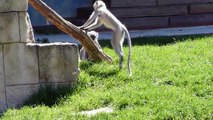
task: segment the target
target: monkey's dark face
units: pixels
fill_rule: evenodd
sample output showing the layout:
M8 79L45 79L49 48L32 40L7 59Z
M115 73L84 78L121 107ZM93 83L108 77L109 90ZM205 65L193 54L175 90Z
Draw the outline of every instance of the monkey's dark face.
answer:
M94 35L89 36L94 40L96 39L96 36Z

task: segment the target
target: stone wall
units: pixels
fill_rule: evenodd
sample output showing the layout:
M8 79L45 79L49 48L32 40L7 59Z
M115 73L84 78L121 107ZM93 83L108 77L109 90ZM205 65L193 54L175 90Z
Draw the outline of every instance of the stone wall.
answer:
M155 28L166 27L187 26L208 25L213 25L213 0L111 0L110 8L112 12L126 24L128 28Z
M39 44L34 43L34 37L29 17L27 12L28 2L27 0L1 0L0 3L0 112L12 107L16 107L20 106L25 99L34 92L38 90L41 85L50 84L56 85L60 84L64 84L71 85L75 84L78 76L79 75L78 62L79 61L78 48L76 44L68 43Z

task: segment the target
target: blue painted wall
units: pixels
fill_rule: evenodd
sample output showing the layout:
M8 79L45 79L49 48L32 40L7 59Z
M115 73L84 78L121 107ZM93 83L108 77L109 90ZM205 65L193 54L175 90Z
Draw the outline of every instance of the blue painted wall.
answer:
M83 7L87 7L91 6L93 0L43 0L44 2L54 10L60 15L63 17L75 17L76 15L77 8ZM41 14L34 10L35 9L31 7L31 5L30 4L28 10L31 20L33 26L40 26L47 25L47 21L46 20Z

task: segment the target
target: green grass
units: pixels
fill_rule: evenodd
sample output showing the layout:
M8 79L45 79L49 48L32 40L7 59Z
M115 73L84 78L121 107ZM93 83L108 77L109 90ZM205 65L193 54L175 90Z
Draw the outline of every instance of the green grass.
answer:
M143 38L138 38L133 40L132 59L132 65L133 76L128 78L127 64L125 59L124 70L119 70L118 65L118 59L113 50L109 48L104 48L104 51L114 58L114 63L111 65L104 63L81 62L81 73L79 79L78 86L74 89L66 89L63 94L59 91L54 93L43 90L41 90L37 97L32 97L25 106L19 109L10 109L4 113L0 119L7 120L35 120L60 119L64 120L69 119L101 119L99 120L107 119L124 120L171 119L185 119L189 120L194 119L200 120L201 119L213 119L213 36L193 36L189 37L169 37ZM95 109L108 106L112 106L115 112L108 114L98 114L89 118L90 117L74 114L80 111ZM104 41L105 46L108 46L108 41ZM128 50L125 46L124 50L125 50L126 55Z

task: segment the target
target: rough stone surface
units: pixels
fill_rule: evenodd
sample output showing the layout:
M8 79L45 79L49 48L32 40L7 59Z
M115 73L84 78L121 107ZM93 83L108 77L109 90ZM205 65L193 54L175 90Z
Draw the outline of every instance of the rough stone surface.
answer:
M1 112L6 108L6 104L5 91L4 75L3 64L3 49L1 44L0 46L0 112Z
M19 32L18 13L16 12L11 12L9 13L0 13L0 43L6 43L19 42L20 40Z
M143 27L141 28L148 28L163 27L168 26L168 18L166 17L145 17L143 18L135 18L121 19L121 21L125 26L126 24L127 28L132 29L132 28L134 29Z
M110 5L112 5L108 7L111 12L117 17L122 20L123 19L128 19L124 21L126 21L127 27L129 29L151 29L155 28L174 27L184 27L188 26L207 25L212 25L212 20L211 15L213 15L213 0L110 0ZM87 12L91 10L83 8L81 12L83 14L78 14L79 16L77 17L81 18L81 15L84 15L83 17L87 18L89 17L84 14L86 14L90 12ZM168 19L169 20L163 20L156 17L164 17ZM135 19L140 19L141 22L135 21ZM134 27L131 27L136 25L137 22L138 26ZM198 16L198 18L193 16L193 15ZM145 20L151 20L149 21L143 21Z
M40 81L43 83L62 82L76 82L77 78L79 74L78 62L79 60L78 48L76 44L56 43L52 43L54 44L37 44L39 53L39 65L40 77Z
M157 4L156 0L121 0L123 1L117 0L111 0L111 6L114 7L128 7L143 6L148 6L157 5Z
M181 16L174 16L170 18L170 24L173 25L181 25L179 26L186 25L204 25L208 23L211 24L213 24L213 14L193 14L195 15Z
M158 5L172 5L176 4L174 5L183 4L194 4L197 3L195 4L202 3L212 3L213 1L211 0L156 0L158 1Z
M4 51L5 71L5 75L6 85L10 85L29 84L39 83L38 74L38 63L37 52L36 47L27 46L26 44L22 43L17 43L15 44L5 44L4 47Z
M17 11L27 11L28 1L29 0L0 0L0 12L4 12Z
M28 42L26 43L31 42L29 43L34 42L35 42L34 34L33 31L31 23L29 16L27 12L19 12L20 30L20 36L21 42Z
M78 48L76 44L66 43L31 45L26 45L26 43L31 44L35 41L34 35L30 19L27 10L28 4L28 0L0 0L0 113L6 110L7 108L20 107L27 98L39 89L40 86L49 85L56 87L59 86L66 86L70 87L74 86L77 80L79 73L78 63L79 61Z
M8 103L7 101L8 107L12 108L14 107L18 107L22 105L24 101L25 100L31 95L39 89L39 85L20 85L16 86L11 86L6 88L7 93L7 97Z
M201 13L213 13L213 4L197 4L193 5L190 5L190 11L188 12L192 13L196 13L194 14Z
M184 15L188 14L187 7L186 5L181 5L177 6L167 6L151 7L136 7L125 9L127 8L114 8L111 10L114 15L119 18L137 17L150 16L161 16L178 15Z

